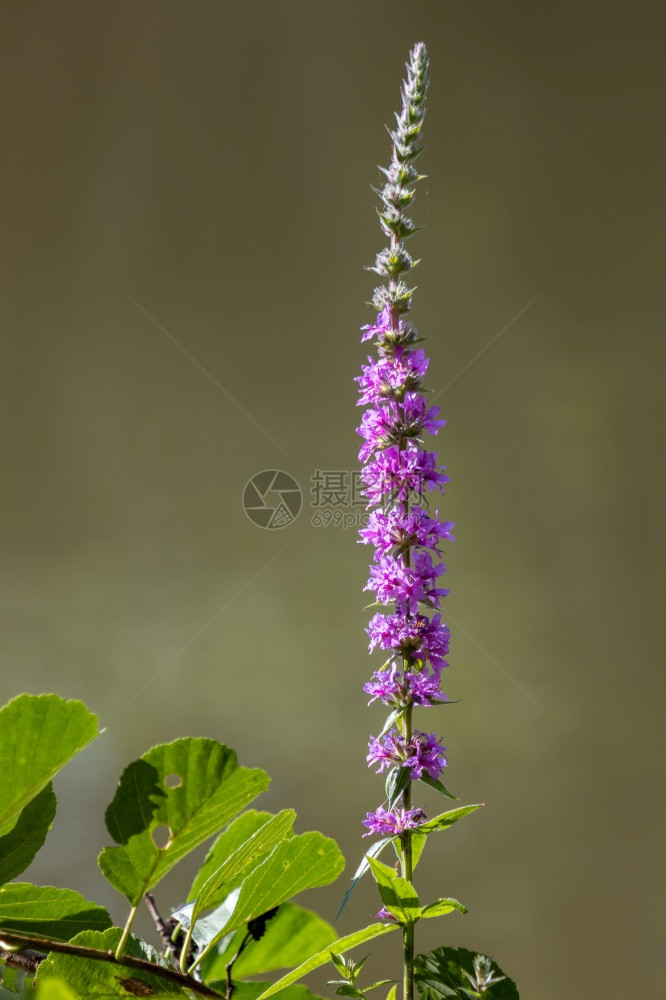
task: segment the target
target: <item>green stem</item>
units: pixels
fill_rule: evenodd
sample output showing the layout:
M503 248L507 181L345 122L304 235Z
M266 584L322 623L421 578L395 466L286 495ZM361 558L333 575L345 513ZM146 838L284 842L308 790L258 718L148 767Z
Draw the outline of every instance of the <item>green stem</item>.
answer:
M138 909L138 904L131 909L126 923L116 949L115 952L115 956L116 962L120 960L125 949L133 922Z
M414 924L410 922L403 927L403 1000L413 1000L414 984ZM413 877L412 830L405 830L401 836L401 877L411 884ZM411 703L405 710L402 719L403 736L409 741L412 734L412 713L413 707ZM411 809L411 780L402 794L402 803L405 810Z

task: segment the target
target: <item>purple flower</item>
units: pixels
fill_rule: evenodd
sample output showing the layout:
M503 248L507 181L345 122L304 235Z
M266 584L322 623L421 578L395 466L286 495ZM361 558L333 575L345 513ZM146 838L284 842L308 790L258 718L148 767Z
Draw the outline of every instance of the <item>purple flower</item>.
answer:
M387 304L377 316L376 324L369 324L362 327L363 335L361 339L364 342L376 336L382 338L387 331L391 329L391 315L390 308Z
M416 614L420 601L433 607L439 598L447 595L449 591L435 586L435 580L446 571L443 563L435 565L428 551L418 550L414 552L412 565L404 565L400 560L390 556L384 556L370 566L370 577L364 589L372 591L376 594L377 600L384 604L394 599L410 614Z
M406 552L409 548L417 546L439 552L437 547L441 539L454 540L451 531L454 526L454 522L441 522L435 518L430 517L422 507L416 506L404 511L401 507L393 508L387 513L381 510L375 510L369 516L367 527L359 531L361 543L372 544L376 549L378 554L386 554L395 548L398 552Z
M376 834L383 836L393 836L398 835L408 829L412 829L422 824L426 819L425 811L421 808L409 809L396 809L392 811L379 807L374 813L368 812L365 820L361 821L370 831L362 836L369 836Z
M367 757L368 765L379 764L377 774L395 764L409 768L412 781L421 778L424 771L434 780L438 778L447 763L444 753L446 748L439 743L435 735L415 731L408 740L393 728L390 732L379 738L371 737Z
M379 699L384 703L393 707L405 707L411 703L427 707L435 703L448 701L440 688L440 671L400 672L395 664L388 671L378 671L373 674L373 678L365 684L363 690L371 696L370 702Z
M429 662L433 668L439 670L447 664L444 658L449 651L450 632L448 626L441 624L441 614L437 613L430 619L423 615L406 616L403 612L387 616L378 613L372 618L366 631L370 638L370 651L379 648L386 651L392 650L402 658L408 657L413 661Z
M379 920L384 920L395 923L399 922L397 917L389 911L386 907L382 907L374 917Z
M436 467L437 455L433 453L415 448L400 449L396 446L392 446L380 452L361 470L361 478L365 485L365 494L368 500L368 508L380 503L385 497L397 501L406 501L412 493L420 496L427 490L439 489L441 493L445 484L449 481L449 477Z
M384 402L388 398L403 399L405 392L419 391L430 361L422 350L406 351L400 346L392 356L384 356L376 360L371 357L367 358L370 364L361 366L363 374L355 379L359 384L360 396L358 405Z
M359 459L362 463L374 452L394 444L400 445L411 439L419 439L424 430L435 435L446 421L436 419L439 412L438 406L428 407L425 397L414 393L407 393L401 402L392 402L382 405L377 405L364 413L358 432L365 440L359 452Z

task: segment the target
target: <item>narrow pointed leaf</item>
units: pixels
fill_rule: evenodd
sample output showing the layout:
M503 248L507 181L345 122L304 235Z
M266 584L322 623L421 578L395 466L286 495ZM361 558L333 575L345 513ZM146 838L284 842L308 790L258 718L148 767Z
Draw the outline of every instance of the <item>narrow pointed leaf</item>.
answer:
M103 930L111 926L111 920L105 908L89 901L73 890L15 882L0 887L0 929L67 941L83 930Z
M0 839L0 885L21 875L31 863L43 845L56 813L56 798L50 781L22 810L13 828Z
M435 831L447 829L460 819L482 807L483 804L475 804L451 810L436 817L419 826L419 832L426 835Z
M337 921L362 876L369 870L368 857L377 857L383 850L394 838L385 838L374 843L364 856L360 864L355 873L349 888L345 893L334 919L334 923Z
M392 809L411 780L411 774L408 768L404 767L396 767L391 769L386 779L385 788L388 801L387 808Z
M412 851L412 863L413 871L417 867L427 840L427 836L420 828L417 830L413 830L411 835Z
M419 780L423 781L427 785L451 800L458 801L458 797L451 793L443 784L439 779L432 779L428 774L424 772Z
M271 984L267 982L234 982L233 1000L256 1000ZM292 985L281 991L278 1000L323 1000L315 994L312 994L308 988L302 985ZM226 995L226 981L224 980L208 982L212 988L217 990L222 996Z
M98 735L97 718L81 701L66 701L54 694L36 695L22 694L0 709L0 772L4 775L0 787L0 837L12 830L25 806L48 785L55 774L72 758Z
M437 902L424 906L421 911L422 918L430 918L445 915L456 910L464 914L468 912L465 906L456 900L451 898L440 898Z
M52 978L63 980L79 1000L91 1000L97 998L127 1000L133 996L149 996L190 998L193 994L181 988L176 984L144 970L138 970L111 963L67 955L53 953L40 964L36 979L40 999L44 985ZM115 951L122 933L120 928L112 927L103 932L85 932L78 935L72 943L106 952ZM124 952L128 955L158 964L163 964L162 960L152 948L130 935Z
M325 964L331 960L331 952L342 954L361 944L397 929L400 925L393 923L374 923L363 929L338 939L330 945L309 958L294 970L273 984L256 999L263 1000L296 982L308 973Z
M239 767L235 752L211 739L186 738L154 747L124 770L115 796L106 813L107 830L120 846L103 848L98 864L109 882L127 897L132 905L137 905L144 893L154 888L165 874L182 858L207 839L217 833L262 791L268 786L269 780L264 771ZM154 837L159 826L168 828L166 842L159 846Z

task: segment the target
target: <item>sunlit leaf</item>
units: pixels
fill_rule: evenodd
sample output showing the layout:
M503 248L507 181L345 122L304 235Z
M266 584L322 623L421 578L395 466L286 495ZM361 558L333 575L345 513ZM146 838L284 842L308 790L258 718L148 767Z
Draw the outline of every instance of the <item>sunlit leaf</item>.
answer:
M187 897L188 902L193 901L199 893L206 881L221 865L230 856L273 816L272 813L253 810L248 810L232 821L224 832L220 834L211 846L201 867L195 877ZM212 900L210 906L216 906L224 897L226 892L222 891L219 897Z
M456 900L451 898L440 898L437 902L424 906L421 911L422 918L430 918L445 915L454 911L458 911L464 914L468 912L465 906Z
M97 718L81 701L66 701L54 694L35 695L22 694L12 700L0 710L0 772L4 776L0 786L0 837L12 830L26 804L46 787L57 772L72 758L98 735Z
M191 919L194 924L203 910L213 905L221 887L230 883L261 863L276 846L292 834L292 826L297 814L293 810L287 809L274 816L269 814L269 819L258 828L246 841L241 843L230 856L220 857L221 863L214 869L201 887L195 900ZM222 856L222 848L217 853Z
M266 982L234 982L233 1000L256 1000L270 984ZM307 987L300 985L291 985L278 993L278 1000L323 1000L309 991ZM209 982L212 987L222 994L226 994L226 980Z
M446 797L457 802L458 797L451 793L443 784L439 779L433 779L425 772L422 773L420 780L424 783Z
M288 902L280 905L277 914L267 923L265 933L259 941L251 941L234 965L233 970L234 979L263 974L278 969L295 967L314 953L335 941L337 936L333 927L314 912ZM205 981L224 978L225 965L237 951L246 928L240 928L224 952L211 954L201 969Z
M0 885L21 875L31 863L43 845L56 813L56 798L50 781L22 810L13 828L0 839Z
M107 830L120 846L104 848L99 858L100 868L109 882L127 897L132 905L137 905L143 894L153 888L177 862L209 837L217 833L262 791L268 786L269 778L262 770L239 767L234 751L213 740L188 738L154 747L124 770L115 796L106 813Z
M220 932L220 937L288 900L303 890L329 884L340 874L344 866L344 859L335 841L316 831L312 831L280 842L262 863L250 872L242 883L238 901L232 916Z
M427 834L440 830L447 829L460 819L472 813L482 807L482 803L457 808L442 814L426 822L418 828L420 833Z
M365 942L393 931L400 926L396 923L374 923L361 930L337 939L333 943L309 958L294 970L283 977L263 992L257 1000L263 1000L296 982L312 971L331 961L331 952L340 955Z
M396 870L370 857L369 863L376 881L380 896L385 907L402 922L416 921L420 914L420 905L418 895L411 883L399 876Z
M89 901L73 890L15 882L0 887L0 929L68 941L83 930L103 930L111 926L111 920L105 908Z

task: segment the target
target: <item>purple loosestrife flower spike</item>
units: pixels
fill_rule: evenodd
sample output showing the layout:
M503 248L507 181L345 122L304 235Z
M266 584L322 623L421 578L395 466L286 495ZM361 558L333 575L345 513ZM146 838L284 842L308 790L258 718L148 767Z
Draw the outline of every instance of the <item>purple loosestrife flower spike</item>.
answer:
M377 313L375 322L362 327L362 341L374 343L378 356L370 356L357 379L360 405L365 408L358 431L362 441L359 456L362 482L369 512L366 526L360 532L360 541L375 548L365 589L373 592L382 609L369 623L370 651L381 649L385 661L364 686L366 694L390 707L394 728L383 728L381 736L370 740L367 762L386 772L388 808L382 805L363 820L369 835L396 837L403 880L412 881L412 832L426 821L423 809L412 806L412 781L422 779L436 782L446 764L443 747L435 735L412 728L413 706L429 707L447 701L439 685L449 646L449 628L441 622L440 602L449 592L437 584L446 569L441 546L452 539L453 522L442 521L430 502L433 493L443 494L448 477L424 442L425 435L436 435L446 422L439 417L439 408L428 404L424 386L429 364L415 326L408 320L414 291L407 279L415 264L404 243L418 228L405 212L412 203L420 176L414 164L421 151L420 136L424 119L428 61L424 44L418 43L411 52L401 93L402 106L390 135L392 142L391 162L382 172L386 181L379 193L379 224L389 243L377 255L371 270L383 279L371 298ZM413 997L413 923L404 925L404 1000Z

